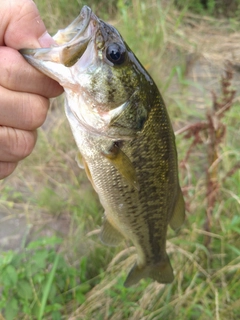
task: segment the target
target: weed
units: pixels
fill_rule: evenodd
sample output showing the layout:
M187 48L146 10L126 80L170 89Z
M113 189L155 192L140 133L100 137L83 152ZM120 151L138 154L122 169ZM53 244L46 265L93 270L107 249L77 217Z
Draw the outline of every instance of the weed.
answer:
M85 283L86 279L86 260L83 258L78 268L74 268L68 265L64 257L57 249L62 244L62 239L55 237L45 238L30 242L26 249L18 252L9 251L5 253L1 253L0 272L0 285L2 288L0 305L0 309L3 310L6 320L17 319L45 319L48 315L53 319L60 319L65 303L74 299L79 302L83 302L84 298L84 293L89 290L89 285Z
M196 147L201 144L205 144L207 157L206 172L206 219L204 225L205 232L211 232L212 216L215 206L218 201L219 190L222 183L219 173L219 167L221 160L219 152L221 148L222 142L226 134L227 127L223 122L223 118L226 112L232 107L236 91L231 88L231 81L233 77L232 65L228 64L226 70L226 74L221 79L222 96L218 102L217 97L215 92L212 93L213 97L213 105L211 110L207 112L205 121L197 122L181 129L176 134L184 133L184 139L192 139L192 142L186 154L185 158L181 163L182 168L186 169L189 158ZM236 163L225 175L222 179L225 181L228 177L232 176L239 168L239 163ZM206 235L205 245L208 246L211 239L212 238Z

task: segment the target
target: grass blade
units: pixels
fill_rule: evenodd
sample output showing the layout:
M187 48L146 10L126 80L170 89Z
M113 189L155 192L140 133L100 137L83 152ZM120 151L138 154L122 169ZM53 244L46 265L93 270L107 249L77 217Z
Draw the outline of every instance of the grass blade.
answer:
M43 315L47 300L53 280L56 270L59 260L60 257L59 254L57 254L54 261L48 280L44 289L42 298L41 303L40 309L39 311L38 320L42 320Z

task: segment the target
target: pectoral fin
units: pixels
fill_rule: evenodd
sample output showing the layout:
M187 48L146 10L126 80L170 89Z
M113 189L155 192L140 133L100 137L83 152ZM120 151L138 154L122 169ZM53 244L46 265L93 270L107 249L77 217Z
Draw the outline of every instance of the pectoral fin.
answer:
M116 246L121 242L123 241L123 237L121 233L115 228L113 227L106 217L105 216L103 223L102 228L101 226L100 238L103 243L109 246Z
M162 261L153 265L148 265L142 268L140 268L136 263L130 271L126 280L124 284L125 288L135 284L140 280L143 278L148 278L148 277L159 282L160 283L170 283L173 281L174 277L172 268L168 257L166 253L165 259Z
M115 144L113 144L113 145L108 152L104 152L102 153L112 164L126 180L127 182L137 190L139 190L139 185L137 179L136 172L134 167L127 155Z
M179 191L177 200L175 206L173 214L170 220L170 225L173 230L175 230L179 228L183 223L185 218L185 205L181 189L179 186Z

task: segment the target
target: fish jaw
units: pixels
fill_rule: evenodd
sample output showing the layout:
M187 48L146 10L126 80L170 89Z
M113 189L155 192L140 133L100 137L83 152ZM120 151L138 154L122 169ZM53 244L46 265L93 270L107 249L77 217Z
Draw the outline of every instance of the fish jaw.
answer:
M61 85L64 87L67 85L74 85L73 81L68 81L71 80L71 74L69 69L63 65L58 63L53 60L54 61L43 60L38 57L42 54L50 54L48 55L54 57L54 53L52 49L21 49L20 52L28 62L38 70L53 79L57 81ZM55 55L58 55L57 51Z
M65 29L59 30L53 38L55 42L50 48L43 48L29 49L25 48L18 50L30 64L43 73L57 81L64 87L72 86L72 84L76 84L76 80L73 76L75 70L70 68L76 64L76 63L85 53L89 43L94 36L98 28L99 20L92 12L90 8L84 5L78 17L67 27ZM85 67L93 57L93 55L89 54L88 59L84 58L82 63ZM91 52L93 51L91 46L88 51Z
M58 45L64 44L71 41L73 42L74 41L85 31L89 24L91 18L92 12L92 11L88 6L84 6L81 11L80 13L74 21L68 26L64 29L59 30L53 37L53 38Z

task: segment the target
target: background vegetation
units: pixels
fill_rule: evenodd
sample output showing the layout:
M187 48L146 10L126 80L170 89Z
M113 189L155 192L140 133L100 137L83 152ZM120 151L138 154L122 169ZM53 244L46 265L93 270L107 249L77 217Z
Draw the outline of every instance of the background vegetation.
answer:
M187 211L186 222L177 235L169 229L167 249L175 272L175 281L167 286L143 279L136 287L127 289L122 286L130 267L135 259L135 252L130 243L124 243L116 248L109 248L102 245L97 237L103 210L83 171L79 169L75 161L76 147L63 111L63 97L53 100L47 121L39 131L38 143L32 155L22 162L14 174L0 183L1 200L0 198L1 226L10 221L18 221L19 233L1 239L0 266L0 319L88 319L105 320L140 319L144 320L173 319L224 319L235 320L240 318L240 292L239 288L240 266L240 160L239 139L240 133L239 94L237 90L239 81L239 26L237 18L240 1L230 1L226 12L227 1L186 1L94 0L88 3L99 16L115 25L143 64L154 78L164 97L176 134L179 158L181 184L185 196ZM50 33L54 34L56 30L62 28L75 18L84 3L80 1L50 0L38 0L37 4Z

